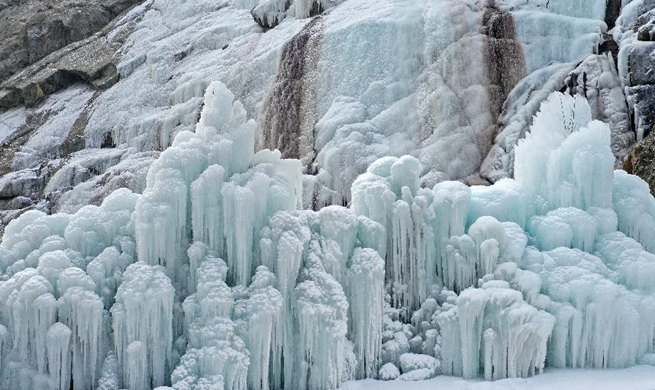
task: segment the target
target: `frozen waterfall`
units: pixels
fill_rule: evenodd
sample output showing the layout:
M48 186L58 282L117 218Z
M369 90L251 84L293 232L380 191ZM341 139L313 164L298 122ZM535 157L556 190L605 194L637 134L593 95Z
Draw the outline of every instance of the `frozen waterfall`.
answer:
M655 200L641 179L615 170L608 125L592 120L587 100L554 92L542 105L529 134L516 146L516 176L485 188L445 180L431 187L421 187L422 164L414 156L384 157L374 162L352 185L350 207L328 206L317 211L301 210L302 186L301 163L270 150L254 151L257 126L223 83L213 82L206 90L202 113L195 132L181 132L150 169L143 196L118 189L99 206L86 206L74 214L26 212L7 226L0 249L0 387L30 390L126 389L329 390L352 378L419 380L443 374L495 379L536 375L545 367L626 367L655 350L655 240Z

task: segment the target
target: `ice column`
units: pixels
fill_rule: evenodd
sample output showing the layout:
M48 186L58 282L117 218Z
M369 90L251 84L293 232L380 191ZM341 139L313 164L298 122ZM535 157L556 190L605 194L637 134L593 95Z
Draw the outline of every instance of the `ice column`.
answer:
M170 280L160 267L138 262L129 266L123 275L123 281L116 294L116 301L111 310L113 319L114 341L121 380L131 390L138 390L167 384L171 369L171 352L173 337L172 330L174 289ZM137 364L145 369L138 371L132 363Z
M350 315L349 328L349 333L355 347L355 353L358 358L357 379L376 377L378 369L382 342L382 326L384 314L384 262L378 253L374 250L357 248L352 255L348 283Z

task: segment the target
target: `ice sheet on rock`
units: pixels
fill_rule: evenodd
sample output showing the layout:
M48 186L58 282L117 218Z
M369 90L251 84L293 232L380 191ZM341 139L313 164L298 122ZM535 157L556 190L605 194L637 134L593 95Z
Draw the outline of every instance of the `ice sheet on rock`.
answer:
M251 7L251 13L256 22L262 26L271 28L276 26L285 18L290 2L279 0L263 0L261 1L254 1Z
M359 7L372 5L367 0L342 4L324 17L320 46L321 54L317 67L321 79L311 81L314 92L303 109L316 117L302 119L316 124L314 133L304 132L303 137L316 136L312 153L319 152L311 170L319 172L318 181L328 189L324 192L348 202L350 183L374 160L385 155L399 155L411 153L419 157L426 172L443 172L444 177L453 179L465 177L475 172L491 145L495 123L495 101L487 95L497 86L487 78L494 70L483 65L500 59L487 58L487 37L479 32L483 14L491 9L477 3L455 4L444 2L397 4L388 3L376 4L366 16L355 12ZM604 27L598 12L600 2L572 8L562 2L559 7L544 1L536 3L500 2L498 7L516 27L516 36L506 37L524 49L524 56L531 66L528 72L551 63L574 63L593 53ZM552 41L543 41L544 31L557 30L568 44L562 47ZM358 41L371 42L364 51L357 46ZM539 91L542 99L557 86ZM353 62L365 64L354 73ZM520 64L525 58L518 58L507 65ZM524 76L520 70L512 69L518 79ZM368 58L376 58L376 64L370 64ZM370 28L360 29L365 22Z
M147 172L151 164L158 156L158 152L149 152L137 153L134 148L119 149L89 149L73 154L70 161L54 174L47 184L44 192L49 199L51 211L56 212L74 213L87 204L99 205L112 193L121 188L126 188L135 193L142 193L145 187Z
M73 128L78 118L91 100L95 92L85 87L75 87L55 94L47 99L39 109L41 115L49 115L47 122L41 126L38 130L17 152L12 165L15 170L37 167L44 159L59 158L63 152L59 150L67 141L70 132Z
M519 11L514 13L518 38L523 44L528 74L546 65L550 62L578 62L594 52L601 41L601 33L605 31L607 27L601 18L594 20L593 16L587 19L551 13L540 13L524 11ZM602 1L592 1L595 7L603 6ZM551 29L557 25L555 32ZM559 5L565 2L560 0Z
M636 134L632 128L629 110L623 90L623 85L620 80L614 60L610 53L605 54L589 56L569 75L567 81L569 93L576 93L586 97L589 101L592 111L593 118L607 123L611 130L611 148L616 158L615 167L619 170L630 148L636 142Z
M155 6L148 4L135 8L130 15L125 16L125 30L130 31L129 20L136 24L118 68L122 79L98 98L84 135L89 146L99 147L108 133L117 145L126 143L140 150L162 150L169 146L177 133L193 129L202 104L203 93L211 80L224 79L244 102L250 115L255 114L255 105L262 100L266 82L275 72L275 60L283 43L293 32L282 28L269 36L262 36L250 13L253 5L245 6L204 2L185 3L159 2Z
M365 110L353 114L353 119L321 134L315 145L308 145L309 155L322 152L322 160L308 170L322 171L319 182L333 198L347 201L351 182L376 159L385 155L415 154L421 161L426 172L445 178L459 179L475 172L491 145L495 127L494 106L503 103L487 97L495 87L488 79L495 61L488 61L487 40L480 30L488 6L472 0L458 3L443 1L404 2L360 0L347 2L300 0L288 4L277 1L184 2L176 1L144 3L125 14L106 38L113 42L126 41L118 55L119 82L97 96L90 111L83 137L87 148L100 148L107 139L114 144L134 147L140 152L166 149L179 133L193 129L203 103L202 94L212 80L222 80L243 103L249 117L257 118L275 77L282 49L310 19L298 19L323 10L332 9L321 16L324 26L320 32L315 83L316 96L303 103L302 111L312 114L304 135L318 134L313 125L322 118L329 122L336 109L329 110L336 98L349 100ZM577 4L540 0L527 3L519 1L497 1L498 7L516 26L512 44L525 46L525 63L574 62L593 51L602 19L598 1ZM254 7L255 15L279 22L284 11L291 16L264 34L251 15ZM545 32L558 31L564 44L541 40ZM68 196L64 210L74 212L73 197ZM24 155L20 163L31 163L32 155ZM57 95L57 102L63 102L65 97ZM76 87L62 93L72 94ZM83 192L91 192L88 183Z
M2 143L16 131L22 126L26 123L26 109L21 107L22 108L17 108L0 113L0 143Z
M500 133L495 137L494 144L480 167L481 175L494 183L503 178L513 177L514 171L514 149L519 140L525 137L542 102L546 100L551 93L559 89L565 82L566 77L574 68L573 64L566 63L562 64L556 63L537 70L521 80L508 96L506 105L499 119Z

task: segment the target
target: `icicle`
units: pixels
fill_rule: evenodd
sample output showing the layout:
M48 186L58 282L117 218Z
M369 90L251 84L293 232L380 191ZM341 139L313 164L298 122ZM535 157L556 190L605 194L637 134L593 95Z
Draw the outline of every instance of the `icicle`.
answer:
M307 279L298 285L295 292L298 298L297 309L300 348L302 352L299 388L311 390L327 390L336 388L345 378L344 367L348 304L342 288L333 277L325 272L319 259L311 253L307 259Z
M271 362L277 360L281 349L280 340L277 339L277 333L282 324L281 314L283 302L281 294L273 287L276 281L275 277L265 266L260 266L253 277L251 285L247 288L247 298L237 303L234 310L236 318L242 318L241 332L251 355L250 364L248 371L248 388L255 390L268 390L270 386L269 381Z
M134 341L128 345L126 352L126 366L125 381L128 389L133 390L147 390L151 388L149 381L148 375L144 375L148 369L148 357L146 348L142 342L138 341Z
M235 334L234 324L230 318L234 302L232 290L224 283L228 268L221 259L207 259L201 264L196 273L197 285L197 292L186 298L183 305L188 332L188 348L170 377L174 388L193 388L205 386L218 386L227 390L246 390L249 361L249 354L242 339Z
M95 292L75 286L67 289L60 299L59 319L71 329L72 373L73 383L85 388L94 389L96 382L101 361L104 355L102 335L103 313L103 305L102 301Z
M219 165L211 165L191 184L192 222L193 240L207 243L210 250L219 255L224 254L224 246L223 209L221 192L225 176L225 169Z
M460 374L467 378L473 378L479 376L479 368L483 366L486 379L499 379L511 377L524 377L532 375L544 367L548 340L556 320L552 315L538 310L524 302L519 292L512 290L506 282L491 281L484 284L482 289L467 289L462 292L457 301L457 307L441 313L438 320L442 330L442 358L446 358L449 351L455 351L461 346L461 363L448 357L443 366L444 373ZM459 323L459 338L454 327L455 323Z
M71 360L70 362L71 351L70 347L72 331L65 325L58 321L48 329L46 337L47 347L48 369L49 373L56 385L56 390L66 390L70 388L71 370Z
M114 339L121 381L132 390L140 390L139 386L154 387L167 384L171 369L171 352L173 337L172 330L174 289L170 280L159 267L138 262L129 266L123 275L123 283L119 286L116 296L116 302L111 310L113 319ZM143 355L147 357L145 369L138 371L130 367L130 359L140 362ZM141 342L134 346L130 352L130 345L135 342Z
M358 358L357 379L376 377L380 360L380 349L382 342L382 327L384 312L384 262L375 250L358 248L354 251L351 261L352 265L349 270L349 281L348 285L350 314L349 333L355 345L355 353Z

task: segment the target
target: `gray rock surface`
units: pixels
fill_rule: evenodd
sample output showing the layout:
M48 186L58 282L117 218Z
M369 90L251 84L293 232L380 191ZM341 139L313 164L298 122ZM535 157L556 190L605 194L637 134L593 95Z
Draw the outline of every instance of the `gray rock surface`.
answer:
M655 124L655 29L655 8L644 13L635 21L633 29L636 33L637 41L632 43L627 49L629 53L628 62L629 78L627 91L634 108L634 120L638 138L646 137Z
M0 64L0 80L9 73L16 72L0 83L0 109L23 105L33 108L49 95L78 82L84 82L96 89L106 89L118 80L117 68L114 62L116 52L121 46L126 35L119 34L110 38L106 35L115 27L114 23L109 23L120 11L136 2L135 0L124 0L79 4L72 2L64 2L46 11L41 11L42 2L28 2L20 6L10 7L1 12L8 13L7 18L14 21L5 32L12 30L15 35L7 37L0 44L0 58L4 55L7 60ZM11 60L26 50L27 57ZM16 66L29 65L25 68L17 72ZM17 41L20 36L28 37L22 43ZM2 39L3 30L0 30L0 43ZM66 27L66 23L71 24L70 28ZM27 15L32 15L26 22ZM51 24L59 26L50 28Z
M639 143L637 143L630 153L625 162L623 168L629 173L639 176L649 184L652 193L655 194L655 132L651 131L649 135Z
M119 14L131 6L140 2L140 0L5 0L0 2L0 18L3 22L3 27L0 31L0 80L4 80L21 69L72 43L86 38L99 31L110 22Z

